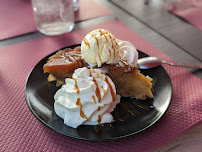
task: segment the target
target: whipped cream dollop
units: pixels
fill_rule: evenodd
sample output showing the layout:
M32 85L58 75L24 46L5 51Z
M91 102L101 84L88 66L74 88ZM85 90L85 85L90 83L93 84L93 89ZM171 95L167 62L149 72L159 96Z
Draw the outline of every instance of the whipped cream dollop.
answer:
M104 29L97 29L87 34L83 39L81 45L81 51L83 59L92 67L98 65L96 66L101 67L101 65L105 63L108 64L115 64L119 62L119 61L123 61L123 62L131 67L133 67L137 66L138 54L137 50L136 49L130 42L126 41L122 41L118 39L117 39L108 31Z
M66 78L65 80L66 84L59 89L54 96L55 101L54 106L55 111L58 116L64 119L64 123L68 126L76 128L80 125L96 125L104 123L109 123L114 121L113 117L110 113L113 111L116 106L120 101L120 96L116 95L116 91L115 86L111 79L106 75L99 69L94 69L80 68L76 69L72 77L73 78Z
M126 41L122 41L118 39L115 40L117 41L119 48L118 50L119 54L120 60L127 64L131 67L137 67L138 53L136 49L130 42Z
M103 63L112 64L117 63L119 59L118 49L118 45L114 36L108 31L104 29L98 29L93 31L92 31L85 36L82 41L81 46L81 51L83 59L92 67L96 65L100 68Z

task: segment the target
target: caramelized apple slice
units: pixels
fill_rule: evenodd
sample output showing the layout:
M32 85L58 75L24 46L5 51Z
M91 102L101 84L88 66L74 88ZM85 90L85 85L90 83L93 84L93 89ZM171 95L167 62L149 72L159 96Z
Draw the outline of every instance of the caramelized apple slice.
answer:
M76 47L75 49L66 48L68 49L58 51L57 53L49 58L47 62L43 67L44 73L49 73L51 74L48 79L49 81L53 81L54 79L58 79L63 80L64 78L71 77L75 69L82 67L82 60L80 54L81 56L81 52L80 47Z

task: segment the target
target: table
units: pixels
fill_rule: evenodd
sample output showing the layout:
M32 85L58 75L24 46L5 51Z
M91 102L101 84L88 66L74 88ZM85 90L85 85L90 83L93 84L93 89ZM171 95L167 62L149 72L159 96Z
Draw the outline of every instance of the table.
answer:
M202 64L202 31L183 20L170 13L161 7L163 3L164 4L172 0L150 0L148 4L144 4L143 0L137 0L133 1L129 0L96 0L96 1L113 12L111 15L96 18L76 23L75 29L83 28L93 24L103 23L101 22L107 21L116 17L127 26L154 46L172 58L179 63L186 64ZM188 132L182 136L171 142L157 150L158 152L165 150L180 141L186 140L191 137L198 138L202 139L202 123ZM0 41L0 47L3 47L19 43L37 38L43 36L40 32L31 33ZM188 70L202 80L202 70L186 69Z

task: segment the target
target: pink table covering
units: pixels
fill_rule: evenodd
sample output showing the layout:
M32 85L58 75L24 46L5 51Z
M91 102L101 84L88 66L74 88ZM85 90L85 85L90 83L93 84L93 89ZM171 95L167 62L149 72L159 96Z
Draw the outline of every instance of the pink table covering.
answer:
M6 39L9 38L28 33L37 31L36 27L35 26L34 18L31 4L31 0L1 0L0 3L0 40ZM80 0L80 4L79 9L75 14L75 22L89 19L101 16L108 15L111 13L110 11L97 3L93 0Z
M169 3L169 4L164 7L167 9L178 16L181 17L187 21L201 30L202 30L202 0L177 0L179 1Z
M173 95L171 105L166 113L156 124L144 131L134 136L120 140L111 142L95 142L79 140L64 136L57 133L48 128L38 121L30 111L26 103L24 95L25 81L31 69L44 57L50 53L60 48L73 44L80 43L83 37L92 30L99 28L105 28L112 32L116 38L129 41L138 49L152 56L156 56L168 61L174 61L128 28L118 20L114 19L105 23L77 30L67 34L55 37L50 37L46 36L22 43L2 48L0 48L0 95L0 143L1 151L55 151L122 151L134 151L143 152L152 151L173 140L201 122L202 118L202 81L184 69L170 66L164 66L171 79L173 87Z

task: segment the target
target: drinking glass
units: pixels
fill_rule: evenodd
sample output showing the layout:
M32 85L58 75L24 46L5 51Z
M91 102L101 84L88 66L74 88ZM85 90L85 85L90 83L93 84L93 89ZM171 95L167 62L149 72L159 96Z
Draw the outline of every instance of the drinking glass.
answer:
M38 30L42 33L46 35L58 35L63 34L67 32L70 32L74 27L74 18L73 1L71 0L32 0L32 6L34 14L36 26Z

